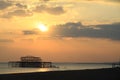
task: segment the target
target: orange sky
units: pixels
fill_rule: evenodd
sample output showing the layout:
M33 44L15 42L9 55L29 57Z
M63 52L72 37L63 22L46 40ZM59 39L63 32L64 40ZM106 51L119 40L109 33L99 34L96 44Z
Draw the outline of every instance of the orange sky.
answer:
M120 56L120 35L119 37L120 29L120 3L119 1L109 0L103 0L99 1L95 0L77 0L79 1L72 0L68 1L64 0L30 0L32 1L24 0L0 0L0 62L4 62L14 60L18 60L22 56L27 56L29 55L41 57L44 61L61 62L114 62L119 60Z

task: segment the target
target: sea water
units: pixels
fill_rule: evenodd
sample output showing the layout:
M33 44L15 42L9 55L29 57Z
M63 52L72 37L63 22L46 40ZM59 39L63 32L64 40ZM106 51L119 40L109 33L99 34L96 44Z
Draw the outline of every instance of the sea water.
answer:
M5 63L0 63L0 74L6 74L17 73L21 73L36 72L40 72L55 71L70 70L77 70L92 69L107 68L111 68L112 67L110 63L54 63L52 64L56 66L56 68L25 68L15 67L17 68L8 66L8 63L3 62Z

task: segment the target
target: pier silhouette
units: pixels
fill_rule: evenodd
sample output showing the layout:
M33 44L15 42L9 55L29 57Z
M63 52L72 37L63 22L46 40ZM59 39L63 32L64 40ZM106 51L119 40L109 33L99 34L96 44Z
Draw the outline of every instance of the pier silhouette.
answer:
M52 66L52 62L43 62L41 58L40 57L28 56L24 56L26 57L22 57L21 56L20 61L11 61L9 62L9 66L14 67L24 67L22 68L27 67L35 68L33 67L38 68L51 68Z

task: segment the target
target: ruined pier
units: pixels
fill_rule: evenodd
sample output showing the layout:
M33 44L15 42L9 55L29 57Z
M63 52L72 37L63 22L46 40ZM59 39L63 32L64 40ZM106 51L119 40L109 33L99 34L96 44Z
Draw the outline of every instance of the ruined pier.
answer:
M24 67L22 68L26 67L37 68L51 68L52 66L52 62L47 62L41 61L43 60L39 57L29 56L24 56L26 57L22 57L21 56L20 61L11 61L9 62L9 66L14 67Z

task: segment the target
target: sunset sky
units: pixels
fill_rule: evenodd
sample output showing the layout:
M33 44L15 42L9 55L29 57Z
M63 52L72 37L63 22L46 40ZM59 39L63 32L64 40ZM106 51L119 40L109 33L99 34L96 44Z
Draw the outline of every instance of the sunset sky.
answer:
M120 56L120 0L0 0L0 62L12 61L17 60L22 56L28 56L30 55L40 57L45 61L60 62L114 62L119 60Z

